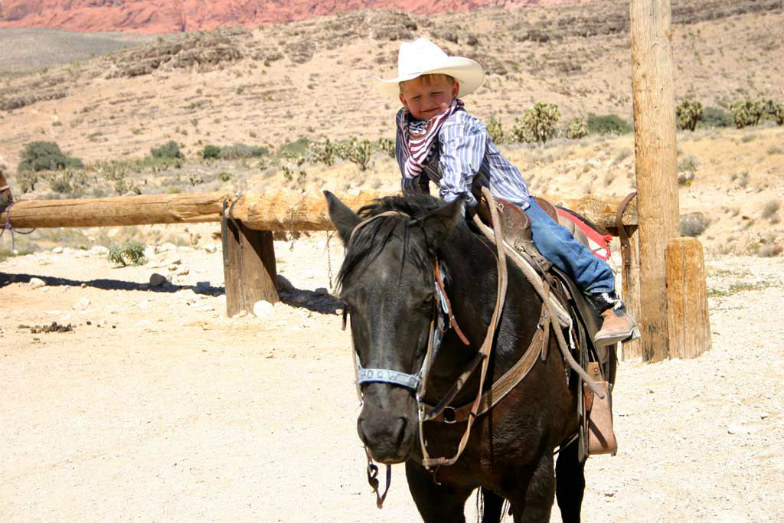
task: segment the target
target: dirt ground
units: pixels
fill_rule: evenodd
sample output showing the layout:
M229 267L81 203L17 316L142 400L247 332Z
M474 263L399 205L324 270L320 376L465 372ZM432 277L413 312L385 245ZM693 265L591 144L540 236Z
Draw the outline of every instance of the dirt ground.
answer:
M340 243L323 233L292 242L276 242L278 269L295 286L282 303L251 316L225 318L221 249L159 247L145 266L119 268L110 263L100 247L85 251L61 249L5 259L0 267L0 521L414 521L419 519L407 490L402 466L393 467L392 488L383 510L377 510L364 476L365 457L354 427L358 411L348 334L342 331L336 301L327 292L343 255ZM588 486L583 511L586 521L780 521L784 515L784 468L782 394L784 379L783 348L784 258L722 258L707 260L713 349L696 359L648 364L623 360L614 397L616 430L620 447L617 456L591 457L587 465ZM172 280L160 289L149 289L149 277L156 271ZM53 323L70 331L40 332ZM475 512L469 499L469 519Z

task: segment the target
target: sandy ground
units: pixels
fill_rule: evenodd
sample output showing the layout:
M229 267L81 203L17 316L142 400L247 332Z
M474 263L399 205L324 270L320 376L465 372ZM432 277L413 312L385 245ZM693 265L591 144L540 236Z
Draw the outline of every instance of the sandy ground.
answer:
M392 488L385 507L378 511L364 477L365 457L354 428L358 409L347 333L342 331L335 301L325 293L342 257L342 247L324 233L292 242L276 242L279 270L296 288L282 303L256 317L225 318L221 253L197 249L160 250L144 267L114 267L99 250L47 252L6 259L0 268L0 521L416 521L418 516L409 495L401 465L394 467ZM784 301L784 258L722 258L707 260L713 349L697 359L649 364L625 360L620 366L615 396L618 455L593 457L587 464L588 487L583 512L587 521L780 521L784 515L784 452L781 445L784 330L780 306ZM146 285L153 271L172 277L173 282L157 292ZM67 332L38 332L52 322L72 328Z

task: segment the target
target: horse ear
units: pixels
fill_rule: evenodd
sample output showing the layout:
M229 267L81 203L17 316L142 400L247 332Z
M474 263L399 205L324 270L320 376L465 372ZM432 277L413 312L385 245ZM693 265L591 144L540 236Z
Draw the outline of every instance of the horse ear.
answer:
M452 202L433 211L422 219L422 226L429 244L431 248L437 248L445 242L450 239L455 230L458 220L462 219L464 215L464 203L465 197L462 195Z
M353 230L360 221L360 217L338 199L334 194L326 190L323 192L327 200L328 208L328 212L330 219L335 226L343 243L347 244Z

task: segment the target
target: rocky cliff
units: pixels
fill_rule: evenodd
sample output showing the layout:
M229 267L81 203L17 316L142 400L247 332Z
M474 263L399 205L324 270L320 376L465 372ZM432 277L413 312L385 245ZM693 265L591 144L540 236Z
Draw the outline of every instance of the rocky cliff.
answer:
M117 31L141 33L166 33L207 30L219 27L255 27L260 25L278 23L361 9L390 9L419 14L445 13L487 7L509 7L527 5L544 5L581 3L587 0L0 0L0 27L42 27L84 32Z

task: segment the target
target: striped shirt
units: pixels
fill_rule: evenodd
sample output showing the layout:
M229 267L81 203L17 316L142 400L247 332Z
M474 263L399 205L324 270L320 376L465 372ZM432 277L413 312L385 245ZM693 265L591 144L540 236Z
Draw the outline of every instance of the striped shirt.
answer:
M402 189L404 194L419 193L429 193L429 181L439 186L439 196L446 201L453 201L460 195L465 194L467 205L473 207L477 202L471 191L472 187L488 187L493 196L516 204L525 210L529 205L530 196L526 185L519 170L505 158L501 154L489 135L483 123L461 108L457 110L442 124L433 147L435 148L421 175L413 178L402 177ZM396 157L401 173L405 173L406 148L402 146L403 132L398 128L396 146Z

